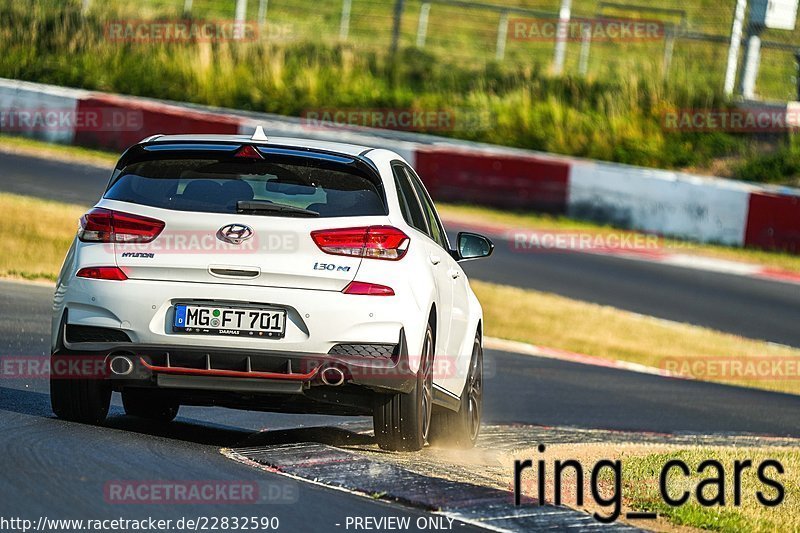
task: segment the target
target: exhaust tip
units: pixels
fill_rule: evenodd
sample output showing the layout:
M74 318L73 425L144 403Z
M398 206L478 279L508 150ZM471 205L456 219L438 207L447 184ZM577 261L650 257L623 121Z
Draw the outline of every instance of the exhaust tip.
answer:
M322 370L320 377L323 383L330 386L339 386L343 384L345 380L345 376L343 371L336 367L330 366Z
M133 362L129 357L123 356L116 356L111 359L109 366L110 369L113 374L121 376L125 376L130 374L134 371L134 366Z

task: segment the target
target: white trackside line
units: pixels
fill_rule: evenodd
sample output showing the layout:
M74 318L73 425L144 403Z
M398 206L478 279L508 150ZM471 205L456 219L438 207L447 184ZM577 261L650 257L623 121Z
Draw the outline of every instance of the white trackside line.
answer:
M706 257L681 254L673 254L665 256L661 263L689 268L709 271L730 274L748 276L754 276L760 273L763 267L757 265L739 262Z
M486 336L483 341L484 347L489 349L524 355L564 361L594 366L619 369L644 374L683 379L693 379L686 376L673 373L663 369L631 362L615 360L540 346L521 342L491 337Z

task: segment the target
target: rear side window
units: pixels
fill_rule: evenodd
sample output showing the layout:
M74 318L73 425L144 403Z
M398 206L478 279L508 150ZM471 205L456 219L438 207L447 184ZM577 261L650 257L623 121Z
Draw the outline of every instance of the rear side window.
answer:
M394 165L392 168L400 205L404 219L408 224L422 232L427 234L429 233L424 214L414 191L410 183L405 170L402 166Z
M134 163L121 169L103 198L174 210L219 213L236 213L238 202L266 202L315 211L321 217L370 216L387 214L382 194L373 181L345 168L339 170L319 167L301 162L294 164L263 161L241 161L210 159L159 159Z
M447 250L449 246L445 232L436 212L432 201L427 193L418 177L409 169L405 169L406 173L414 188L422 204L426 220L430 229L428 233L431 238L441 246Z

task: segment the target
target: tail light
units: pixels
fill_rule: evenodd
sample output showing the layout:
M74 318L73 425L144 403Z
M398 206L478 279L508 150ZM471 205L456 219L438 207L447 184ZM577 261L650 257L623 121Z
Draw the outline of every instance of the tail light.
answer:
M324 230L320 230L311 232L312 239L323 252L334 255L350 256L388 260L399 260L404 256L408 248L410 241L409 237L400 230L391 226L372 226L364 227Z
M128 278L124 272L118 267L108 267L105 266L101 267L91 267L81 268L76 275L83 278L108 280L121 281L127 280Z
M346 294L355 295L391 296L394 296L395 294L392 288L387 286L369 283L353 281L354 282L349 283L342 292Z
M239 158L262 160L265 159L258 150L252 146L248 145L245 145L237 151L234 157Z
M148 243L155 239L165 227L165 222L142 216L99 208L95 208L84 215L80 221L81 228L78 233L79 239L84 242L99 242L110 243L114 242L133 243Z

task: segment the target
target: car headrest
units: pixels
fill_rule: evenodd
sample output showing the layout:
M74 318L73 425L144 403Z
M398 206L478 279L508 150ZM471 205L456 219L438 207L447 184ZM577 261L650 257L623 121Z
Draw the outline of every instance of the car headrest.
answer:
M219 203L222 192L222 186L218 183L211 180L202 179L196 180L189 183L184 190L182 196L187 199L211 203Z
M222 194L226 201L241 201L239 200L248 201L253 200L255 194L253 189L247 182L240 180L230 180L223 183L222 188Z

